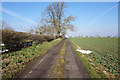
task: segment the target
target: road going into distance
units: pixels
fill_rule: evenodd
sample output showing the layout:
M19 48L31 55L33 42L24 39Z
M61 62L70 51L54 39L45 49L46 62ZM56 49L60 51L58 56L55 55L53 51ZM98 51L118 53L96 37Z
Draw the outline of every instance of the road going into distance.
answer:
M60 43L55 46L44 55L41 57L39 57L31 62L27 64L26 68L20 72L21 73L16 74L15 78L59 78L50 74L52 74L51 71L56 69L55 66L56 65L58 60L59 60L60 56L59 54L61 50L64 43L65 43L66 47L65 45L65 50L64 65L62 75L63 75L62 78L90 78L90 77L86 69L83 65L82 63L75 52L72 48L71 44L70 44L69 40L65 39L67 40L62 40Z

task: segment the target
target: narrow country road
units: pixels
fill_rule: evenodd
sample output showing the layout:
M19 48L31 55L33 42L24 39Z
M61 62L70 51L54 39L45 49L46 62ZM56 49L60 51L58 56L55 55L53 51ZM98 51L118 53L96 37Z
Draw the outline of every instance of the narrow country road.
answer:
M66 50L65 63L65 67L64 78L90 78L88 73L86 69L82 64L82 63L78 58L76 54L73 50L71 45L69 41L67 39L66 46Z
M66 42L65 55L65 62L64 67L63 78L90 78L90 77L86 69L82 64L82 62L78 58L76 54L72 48L72 47L69 41L67 39L66 41L64 40L62 41L51 49L51 50L46 53L42 58L38 58L37 60L33 62L31 66L27 66L29 67L25 69L27 70L21 71L23 72L19 74L15 77L18 78L49 78L48 76L50 75L50 71L54 68L54 64L55 65L57 60L58 60L59 55L58 55L61 49L63 44L65 43L63 42Z
M26 66L29 68L27 68L15 77L16 78L46 78L46 76L48 72L51 68L51 67L55 62L57 60L55 60L58 55L59 52L64 42L64 40L55 46L42 57L43 58L39 58L35 61L31 63L33 64L31 65ZM29 70L26 69L30 68L29 69Z

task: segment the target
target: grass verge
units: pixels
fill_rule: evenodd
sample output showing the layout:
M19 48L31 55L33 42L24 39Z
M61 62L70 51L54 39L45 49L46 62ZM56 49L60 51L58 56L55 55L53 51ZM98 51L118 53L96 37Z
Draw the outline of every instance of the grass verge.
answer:
M58 80L63 77L64 66L65 62L65 52L66 40L63 45L61 50L60 51L59 55L57 56L59 56L57 62L56 60L56 65L54 67L51 71L51 73L50 77L53 78L58 78Z
M25 49L23 49L19 51L8 54L10 56L6 58L3 58L1 62L2 64L1 68L2 74L2 78L12 78L15 74L17 72L24 68L26 64L27 63L39 56L40 56L45 53L52 48L54 48L52 47L59 43L62 39L58 39L54 40L50 42L46 42L42 44L35 45ZM2 58L4 56L3 54Z

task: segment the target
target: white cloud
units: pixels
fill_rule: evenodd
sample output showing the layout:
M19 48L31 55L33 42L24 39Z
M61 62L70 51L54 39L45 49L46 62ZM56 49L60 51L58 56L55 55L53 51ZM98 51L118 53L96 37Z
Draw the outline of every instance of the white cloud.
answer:
M6 13L10 15L20 19L27 22L34 24L38 24L37 23L31 20L21 16L18 14L9 10L5 8L1 8L3 9L0 8L0 12L1 11Z
M119 5L117 3L116 5L106 10L106 11L99 15L94 18L88 25L89 26L93 25L96 21L105 15L113 9Z

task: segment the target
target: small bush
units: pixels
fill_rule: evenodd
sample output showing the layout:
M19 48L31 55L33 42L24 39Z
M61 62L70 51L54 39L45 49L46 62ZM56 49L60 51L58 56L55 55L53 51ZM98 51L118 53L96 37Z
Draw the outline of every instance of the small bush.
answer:
M14 63L21 63L23 61L20 59L14 59L14 61L13 59Z
M6 66L10 63L6 61L2 63L2 69L6 67L8 67Z
M6 58L8 56L5 55L3 55L1 56L2 60Z

